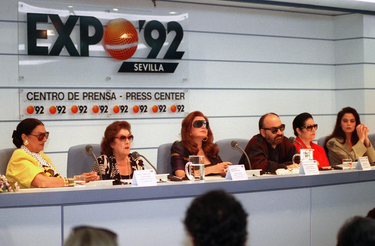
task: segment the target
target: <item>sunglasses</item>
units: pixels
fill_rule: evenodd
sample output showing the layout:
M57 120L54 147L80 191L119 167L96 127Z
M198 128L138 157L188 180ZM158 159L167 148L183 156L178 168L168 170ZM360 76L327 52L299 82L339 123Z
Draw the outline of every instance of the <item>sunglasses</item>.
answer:
M206 128L207 130L209 127L209 122L207 121L202 120L198 120L193 122L193 127L196 128L200 128L204 125Z
M117 241L117 234L110 230L103 228L94 227L88 226L77 226L72 229L72 234L79 232L77 231L88 230L88 229L93 230L100 231L106 234L110 237L115 241Z
M41 133L37 135L29 134L29 135L37 137L38 141L43 141L45 137L47 140L49 136L49 132L44 132L46 133Z
M317 130L318 126L318 124L313 124L315 125L310 125L301 127L301 129L306 129L308 131L312 131L312 129Z
M282 133L285 129L285 124L281 124L279 127L263 128L261 128L265 130L269 130L273 133L271 134L276 134L278 131L279 129Z
M131 143L134 139L134 136L132 135L124 136L126 135L122 135L118 137L114 137L117 138L118 138L120 142L126 142L124 141L129 140Z

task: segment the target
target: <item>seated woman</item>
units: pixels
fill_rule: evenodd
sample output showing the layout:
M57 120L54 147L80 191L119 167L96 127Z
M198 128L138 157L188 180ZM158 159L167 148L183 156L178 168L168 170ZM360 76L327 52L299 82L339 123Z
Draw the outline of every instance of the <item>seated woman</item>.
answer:
M359 157L368 156L369 162L372 163L375 161L375 151L368 137L368 133L369 131L368 127L363 124L361 124L359 115L355 109L350 107L346 107L341 110L337 115L336 123L333 132L330 136L326 138L325 145L328 149L330 163L332 166L336 165L341 164L343 159L350 159L357 160Z
M205 171L205 175L214 174L222 174L227 172L228 166L233 163L227 162L223 162L219 156L219 150L216 144L213 143L213 135L209 125L208 119L199 111L195 111L184 117L186 118L182 121L181 134L181 141L174 142L171 148L171 158L172 174L182 178L185 177L185 165L189 160L189 155L200 155L204 156Z
M134 138L131 134L131 128L130 124L126 121L115 121L106 128L101 144L101 155L97 159L103 179L113 179L117 180L124 179L131 179L133 176L133 170L143 170L144 166L143 162L139 157L136 159L133 158L130 152L131 143ZM93 170L99 174L98 168L95 164Z
M311 114L305 112L298 115L294 118L293 123L293 127L294 133L297 138L294 144L298 152L300 152L300 149L314 149L313 156L314 160L318 161L318 167L324 167L329 166L329 162L324 149L320 146L312 142L315 137L316 131L319 126L315 123Z
M28 118L20 122L17 127L12 136L13 142L17 148L13 153L9 161L6 172L6 176L12 187L15 182L18 182L20 188L32 188L37 187L41 188L50 187L62 187L66 185L67 180L61 177L52 163L49 157L42 152L45 143L49 136L49 132L47 132L42 122L33 118ZM90 181L99 179L98 175L94 172L89 173L83 173L86 177L86 181Z

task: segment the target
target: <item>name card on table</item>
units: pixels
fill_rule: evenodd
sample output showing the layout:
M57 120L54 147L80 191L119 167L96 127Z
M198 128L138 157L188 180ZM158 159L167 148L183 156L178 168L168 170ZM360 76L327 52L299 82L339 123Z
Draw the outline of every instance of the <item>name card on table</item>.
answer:
M225 179L236 180L247 180L248 178L247 174L246 173L245 168L243 164L239 165L230 165L229 164L228 169Z
M369 170L371 169L371 165L370 164L367 156L363 156L365 157L359 157L358 161L356 165L356 170Z
M132 181L132 185L143 186L154 186L157 184L156 180L155 171L152 169L148 169L146 170L135 170L133 176Z
M303 174L308 175L318 174L320 173L318 168L317 161L315 160L303 160L302 162L301 160L300 170L299 174Z

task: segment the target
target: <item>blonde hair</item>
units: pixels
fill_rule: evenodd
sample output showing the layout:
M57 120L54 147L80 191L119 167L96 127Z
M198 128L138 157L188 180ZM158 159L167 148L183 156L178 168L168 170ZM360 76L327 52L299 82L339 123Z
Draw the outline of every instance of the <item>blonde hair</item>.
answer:
M64 246L118 246L116 233L106 229L102 228L98 228L86 226L79 227L74 227L68 239L64 242Z

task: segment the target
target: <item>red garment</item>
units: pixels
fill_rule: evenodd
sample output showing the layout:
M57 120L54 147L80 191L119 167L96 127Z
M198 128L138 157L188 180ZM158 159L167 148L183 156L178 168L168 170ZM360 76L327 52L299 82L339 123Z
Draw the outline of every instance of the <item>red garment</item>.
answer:
M310 145L313 150L314 148L313 154L314 160L318 161L318 167L321 167L330 166L325 150L320 146L312 142L310 142ZM297 141L305 148L307 149L307 147L299 137L297 137L296 140ZM301 146L297 143L295 142L294 144L298 152L300 153Z

